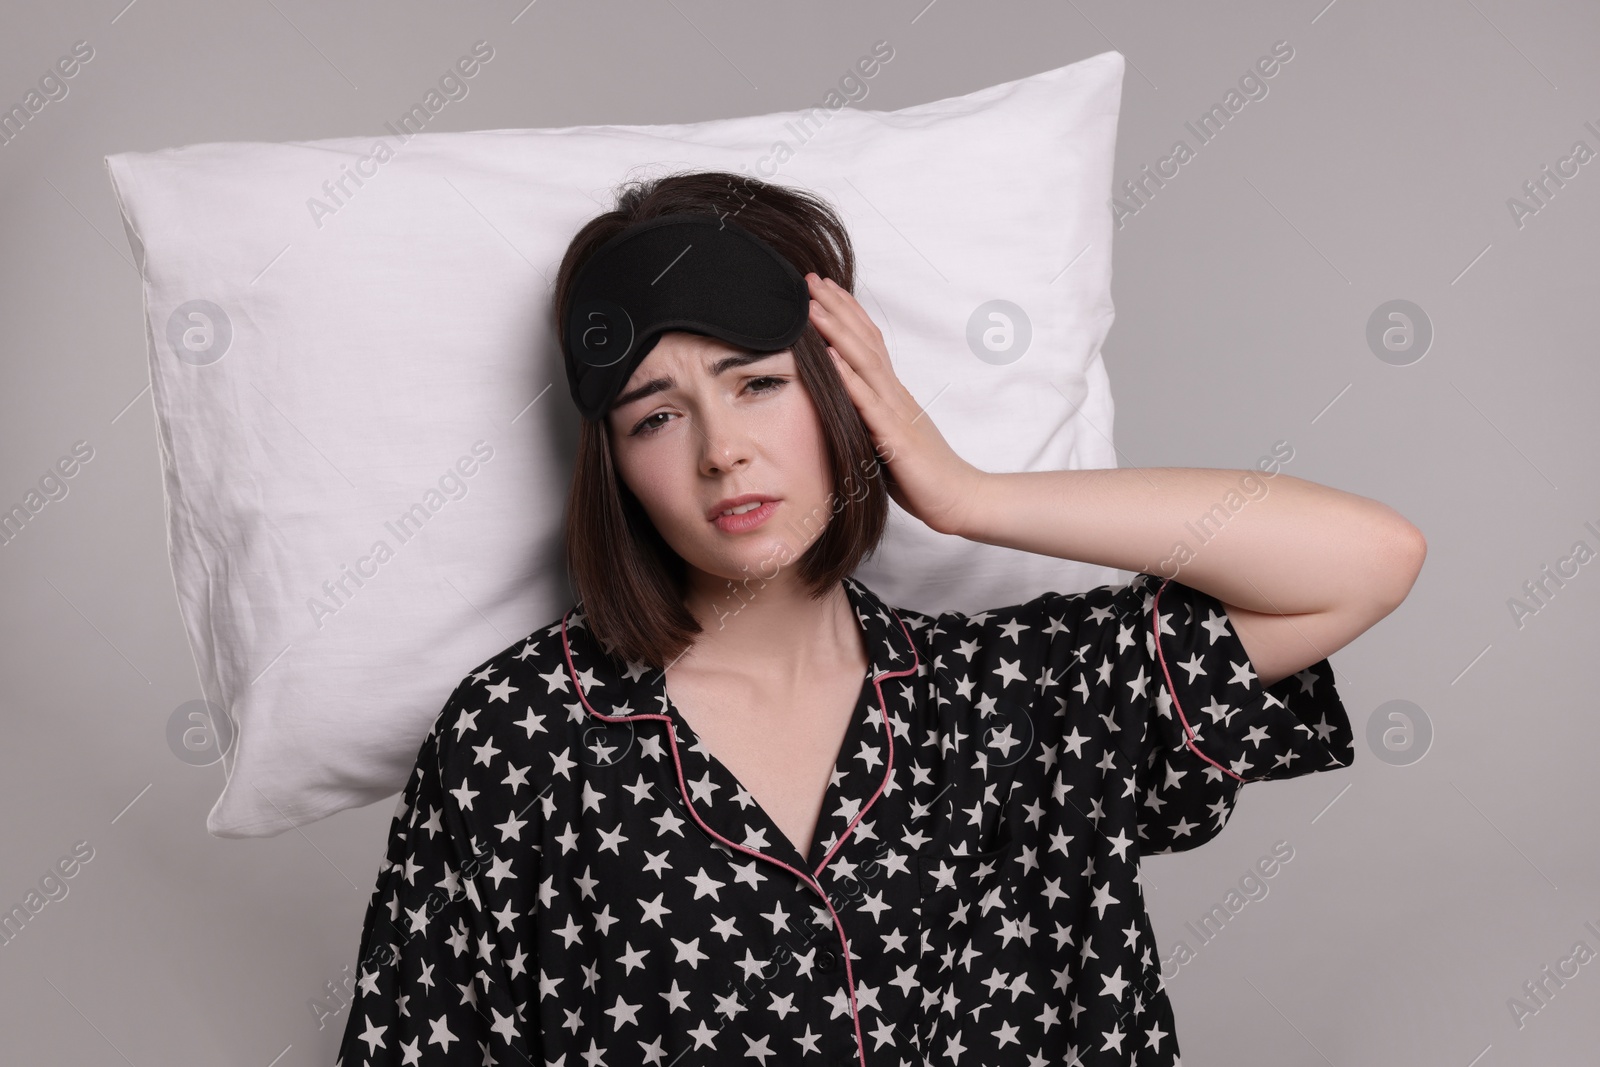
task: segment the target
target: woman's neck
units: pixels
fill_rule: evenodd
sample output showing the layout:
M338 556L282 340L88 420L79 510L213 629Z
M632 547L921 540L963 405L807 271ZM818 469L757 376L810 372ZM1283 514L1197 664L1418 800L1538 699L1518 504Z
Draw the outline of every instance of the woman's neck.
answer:
M701 624L702 632L678 661L697 671L720 671L759 676L774 685L797 688L824 666L853 661L865 663L866 656L859 625L842 582L834 586L824 598L814 599L796 577L781 576L762 585L737 583L706 576L701 584L692 584L684 604Z

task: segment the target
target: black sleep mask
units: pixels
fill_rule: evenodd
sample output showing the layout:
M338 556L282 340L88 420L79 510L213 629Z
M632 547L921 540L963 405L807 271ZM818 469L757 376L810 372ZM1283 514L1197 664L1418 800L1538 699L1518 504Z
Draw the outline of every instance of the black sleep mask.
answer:
M588 420L603 419L617 394L665 331L680 330L711 336L753 351L781 351L796 342L809 320L809 290L805 279L782 254L728 217L710 213L674 213L636 223L604 243L577 273L572 287L562 340L570 392L580 413Z

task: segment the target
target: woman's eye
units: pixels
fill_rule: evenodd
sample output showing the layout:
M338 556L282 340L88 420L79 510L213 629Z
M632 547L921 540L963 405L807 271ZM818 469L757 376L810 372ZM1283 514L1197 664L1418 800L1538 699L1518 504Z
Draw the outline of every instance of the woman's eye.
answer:
M667 412L657 412L640 421L630 432L630 436L647 436L657 431L663 423L652 423L655 418L667 416Z
M669 420L669 412L656 412L637 423L630 432L630 436L648 436L659 431ZM787 379L774 376L764 376L750 379L746 386L747 392L762 394L773 392L787 384ZM664 421L655 422L658 418Z

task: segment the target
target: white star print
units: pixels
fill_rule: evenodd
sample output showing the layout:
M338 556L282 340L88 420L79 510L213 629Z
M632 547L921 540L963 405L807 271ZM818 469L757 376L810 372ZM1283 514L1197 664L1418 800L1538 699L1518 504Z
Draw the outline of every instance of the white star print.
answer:
M1179 1049L1145 914L1140 859L1205 843L1227 824L1241 783L1348 766L1354 739L1327 664L1315 664L1265 693L1219 602L1178 583L1143 574L1128 585L1041 597L987 613L927 615L884 606L861 584L845 581L871 662L830 772L808 856L801 856L747 787L680 723L674 740L660 668L608 660L579 612L519 640L456 688L427 737L396 813L372 902L340 1061L348 1067L428 1066L428 1057L591 1067L634 1060L665 1067L684 1052L756 1064L821 1062L824 1040L854 1063L858 1033L867 1061L1038 1067L1092 1055L1176 1067Z

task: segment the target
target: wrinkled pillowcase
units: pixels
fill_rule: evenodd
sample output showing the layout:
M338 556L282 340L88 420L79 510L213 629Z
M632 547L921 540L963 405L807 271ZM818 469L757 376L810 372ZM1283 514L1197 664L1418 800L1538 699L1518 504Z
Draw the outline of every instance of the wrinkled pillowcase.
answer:
M860 258L857 296L884 332L898 373L960 455L989 472L1114 467L1111 394L1099 351L1112 320L1109 198L1124 58L1109 51L1055 70L893 112L824 107L700 123L379 135L293 143L215 143L106 157L144 285L148 353L176 593L203 690L238 734L222 755L227 782L206 823L220 837L267 836L400 791L430 724L464 672L571 607L560 525L578 428L549 315L553 277L569 241L625 178L716 168L810 189L838 207ZM938 535L894 507L884 544L855 575L891 603L923 612L972 611L1120 580L1116 571ZM892 49L873 65L876 78L893 77Z

